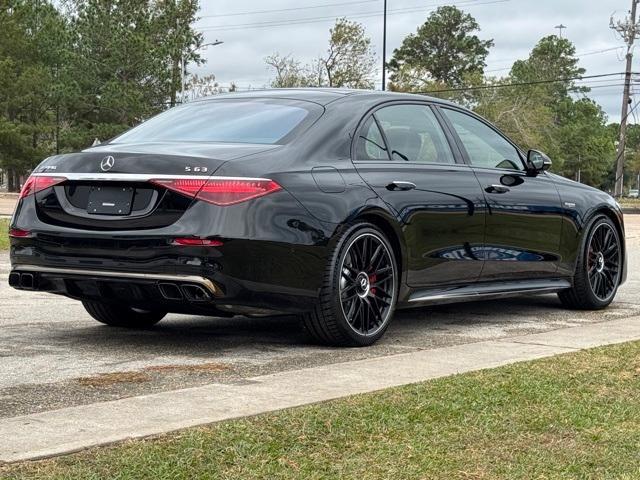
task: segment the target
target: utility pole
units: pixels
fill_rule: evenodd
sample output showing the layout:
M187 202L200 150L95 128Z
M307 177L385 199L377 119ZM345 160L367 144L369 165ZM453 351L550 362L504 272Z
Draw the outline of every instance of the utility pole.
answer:
M383 28L383 36L382 59L382 91L386 91L386 49L387 27L387 0L384 0Z
M581 183L581 156L579 153L578 158L578 169L576 182Z
M181 84L180 97L180 103L182 104L186 103L186 99L185 82L187 62L185 53L183 53L180 60L181 70L181 75L180 80ZM215 46L225 43L216 39L214 42L204 44L196 48L189 51L187 55L189 55L203 48L210 46Z
M614 196L619 197L623 195L624 189L624 160L626 144L626 136L627 118L629 113L630 93L631 76L632 72L633 46L640 32L640 27L636 22L636 14L637 6L640 0L632 0L632 5L630 16L623 20L615 21L612 16L610 20L610 28L618 32L626 44L627 49L624 87L622 105L618 148L616 158L615 183Z
M562 33L564 28L565 30L567 27L561 23L553 28L560 30L559 31L559 38L562 39L563 37Z

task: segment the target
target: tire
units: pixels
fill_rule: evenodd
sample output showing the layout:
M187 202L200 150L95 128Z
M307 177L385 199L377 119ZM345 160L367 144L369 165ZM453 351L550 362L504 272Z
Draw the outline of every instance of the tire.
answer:
M559 292L558 295L563 305L568 308L583 310L596 310L605 308L611 303L617 291L620 281L622 262L622 245L618 231L614 223L607 216L599 215L592 220L582 241L576 267L572 288Z
M303 315L303 322L307 330L317 342L332 346L348 346L359 347L372 345L383 336L393 316L398 295L399 279L398 268L393 248L383 232L374 225L366 223L356 223L345 230L336 243L325 271L319 302L312 311Z
M131 307L112 304L94 301L86 300L82 302L87 312L97 321L110 326L137 329L143 329L151 327L160 321L166 314L166 312L156 311L145 311L131 308Z

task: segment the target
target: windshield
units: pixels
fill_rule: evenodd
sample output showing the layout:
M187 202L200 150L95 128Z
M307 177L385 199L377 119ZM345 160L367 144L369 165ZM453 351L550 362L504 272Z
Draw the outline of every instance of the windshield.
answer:
M169 110L147 121L114 139L111 143L138 143L171 141L186 142L209 142L271 144L284 143L285 138L304 123L315 120L320 115L322 108L314 103L284 100L246 99L231 100L221 100L196 102Z

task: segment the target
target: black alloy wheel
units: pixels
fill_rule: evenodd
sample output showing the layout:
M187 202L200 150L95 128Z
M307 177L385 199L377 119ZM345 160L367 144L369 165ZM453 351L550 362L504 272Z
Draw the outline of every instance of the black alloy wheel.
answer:
M608 217L601 215L592 220L583 241L577 264L572 288L563 291L558 294L560 299L566 307L578 309L600 309L609 305L613 299L620 283L623 254L619 232L615 225Z
M619 282L620 270L620 247L617 233L614 227L608 223L599 223L591 233L590 238L587 255L587 270L589 278L589 282L593 293L599 300L605 302L611 298L615 292Z
M333 252L325 277L325 284L322 289L320 301L313 311L303 316L305 326L312 336L321 343L338 346L366 346L375 343L385 332L393 315L398 294L398 269L393 249L385 234L372 224L359 223L347 229L341 236Z
M389 249L379 236L371 233L362 233L351 241L342 260L340 286L340 300L343 314L354 331L362 335L375 335L386 323L390 315L395 286L394 284L395 268Z

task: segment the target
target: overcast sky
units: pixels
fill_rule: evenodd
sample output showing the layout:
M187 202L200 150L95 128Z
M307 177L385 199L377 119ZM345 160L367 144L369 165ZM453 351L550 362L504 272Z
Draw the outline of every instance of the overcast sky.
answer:
M221 84L226 85L233 81L241 88L267 86L273 74L265 67L264 58L272 53L291 54L305 62L324 53L327 47L328 31L337 17L344 16L363 23L372 40L375 51L381 59L382 51L382 16L383 0L202 0L201 18L195 26L205 34L205 43L220 39L224 44L208 48L201 53L208 60L205 66L198 68L192 65L190 70L200 74L214 73ZM414 32L438 5L454 5L474 15L481 27L480 38L493 38L495 43L488 59L487 71L492 75L506 74L514 60L525 57L541 37L558 32L554 27L560 23L567 26L563 34L575 44L581 63L589 75L624 71L624 64L622 42L609 27L609 18L613 14L620 18L627 14L632 0L459 0L447 2L440 0L388 0L388 58L407 34ZM608 77L591 81L593 89L589 95L602 105L611 121L618 121L621 99L621 77Z

